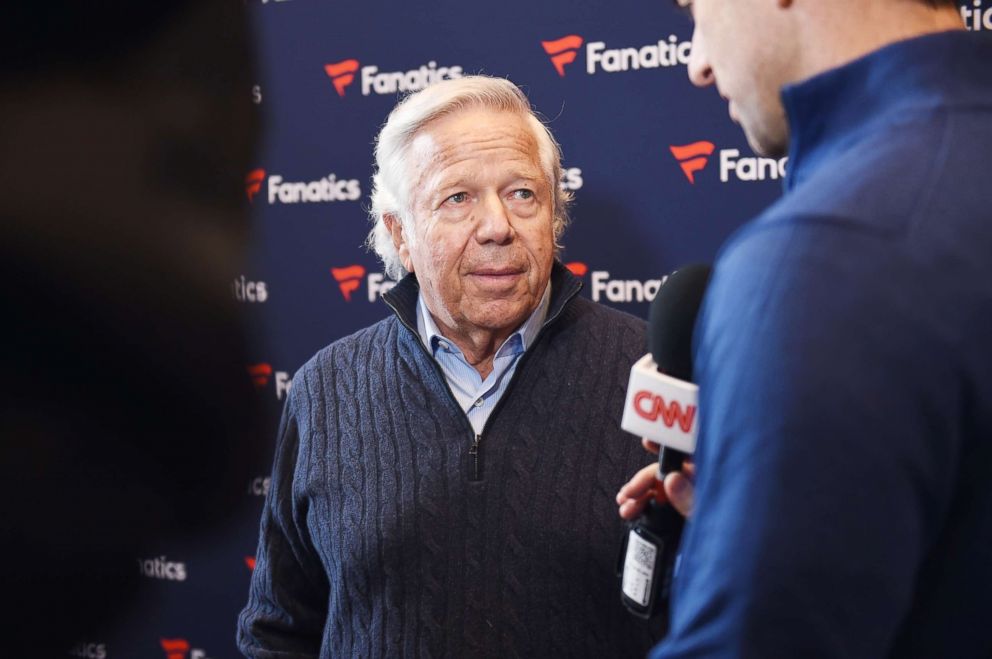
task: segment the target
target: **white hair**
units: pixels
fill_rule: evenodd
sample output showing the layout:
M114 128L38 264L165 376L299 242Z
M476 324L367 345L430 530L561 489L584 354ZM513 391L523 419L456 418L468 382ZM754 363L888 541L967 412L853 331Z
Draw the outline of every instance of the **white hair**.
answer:
M553 212L552 217L555 247L568 222L567 208L572 194L561 187L561 149L550 131L535 113L523 92L509 80L480 75L473 75L439 82L406 97L392 110L376 139L375 170L372 180L370 219L373 225L365 243L380 257L388 277L399 279L407 273L396 250L390 233L385 224L384 217L390 215L402 222L405 229L411 226L412 215L409 208L409 183L413 178L407 169L411 144L419 131L432 121L465 109L478 107L522 115L531 129L538 145L538 159L552 191Z

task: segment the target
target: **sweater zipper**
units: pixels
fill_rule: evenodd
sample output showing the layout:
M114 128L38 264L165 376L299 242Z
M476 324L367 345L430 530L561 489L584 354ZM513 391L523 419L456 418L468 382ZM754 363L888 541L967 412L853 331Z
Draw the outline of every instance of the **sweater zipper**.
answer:
M476 434L469 450L469 455L472 456L474 465L474 476L472 480L477 481L481 480L480 465L480 452L482 436L481 434Z
M388 300L384 299L387 305L391 307L400 323L413 334L419 347L427 357L443 384L450 400L454 407L459 410L472 438L469 453L472 459L471 472L469 476L469 481L482 481L482 463L481 456L482 440L488 428L510 394L526 361L545 333L546 328L552 324L563 312L568 303L581 290L581 286L564 300L557 311L544 321L530 349L526 350L516 368L509 384L484 425L481 433L475 433L474 429L459 405L442 370L421 340L418 330L405 321L397 308Z

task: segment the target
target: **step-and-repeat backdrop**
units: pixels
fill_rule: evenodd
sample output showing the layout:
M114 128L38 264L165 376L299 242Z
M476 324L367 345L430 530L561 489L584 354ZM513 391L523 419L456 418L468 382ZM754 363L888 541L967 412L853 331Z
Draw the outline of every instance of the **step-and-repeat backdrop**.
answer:
M560 185L574 192L572 223L564 237L563 261L584 281L584 296L644 317L664 274L687 262L711 262L728 235L778 197L788 162L755 156L714 89L698 90L688 82L686 66L691 48L691 21L666 0L608 2L503 0L497 3L294 0L246 0L256 37L258 81L244 96L260 110L266 126L256 164L243 179L254 228L252 255L246 271L230 273L230 293L242 306L255 343L253 361L245 366L271 416L271 437L295 371L322 346L384 317L389 311L379 297L391 286L375 257L364 249L374 136L401 95L441 79L479 73L509 78L524 90L563 146L565 170ZM112 631L94 630L67 654L87 658L220 659L239 656L234 640L237 616L246 599L270 465L265 462L243 477L244 514L199 541L150 547L133 562L149 587ZM992 30L992 0L966 0L961 11L970 30Z

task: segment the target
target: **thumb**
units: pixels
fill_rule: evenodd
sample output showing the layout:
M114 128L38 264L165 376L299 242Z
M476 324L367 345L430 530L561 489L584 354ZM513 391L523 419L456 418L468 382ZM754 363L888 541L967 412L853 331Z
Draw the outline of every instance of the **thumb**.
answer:
M669 501L674 508L685 517L689 517L692 513L694 496L694 485L685 475L679 472L672 472L666 475L663 486L665 493Z

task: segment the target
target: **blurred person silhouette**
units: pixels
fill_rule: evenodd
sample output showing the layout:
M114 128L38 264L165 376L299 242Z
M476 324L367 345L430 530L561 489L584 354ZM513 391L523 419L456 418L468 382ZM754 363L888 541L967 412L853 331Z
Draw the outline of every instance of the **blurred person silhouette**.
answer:
M241 178L254 154L256 120L250 98L252 64L247 21L242 4L213 0L195 3L19 3L6 8L0 31L0 278L3 282L0 399L0 497L2 586L7 602L3 655L16 657L64 655L80 633L99 625L111 625L140 587L135 562L142 548L159 538L190 537L228 518L242 499L242 481L265 445L254 394L245 372L245 341L228 285L242 260L248 229Z

